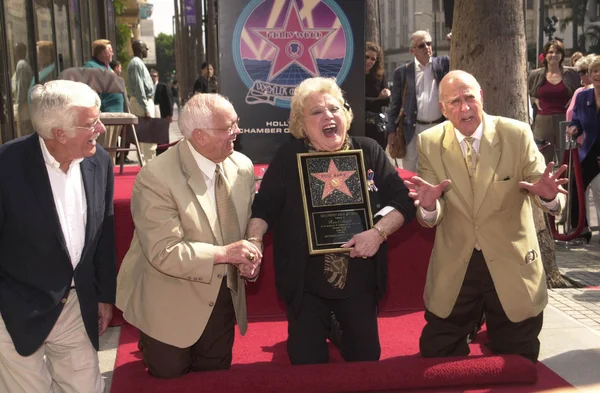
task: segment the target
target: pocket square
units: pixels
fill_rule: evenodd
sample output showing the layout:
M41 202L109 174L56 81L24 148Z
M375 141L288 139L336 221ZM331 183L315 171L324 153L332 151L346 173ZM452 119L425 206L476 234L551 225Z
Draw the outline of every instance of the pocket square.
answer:
M534 250L529 250L526 255L525 258L525 263L528 264L532 263L537 257L537 252Z

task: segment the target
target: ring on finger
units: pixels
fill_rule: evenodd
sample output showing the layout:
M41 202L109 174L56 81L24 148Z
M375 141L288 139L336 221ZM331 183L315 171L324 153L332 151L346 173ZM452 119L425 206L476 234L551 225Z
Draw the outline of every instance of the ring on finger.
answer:
M250 261L254 261L255 257L255 254L251 252L247 254L246 258Z

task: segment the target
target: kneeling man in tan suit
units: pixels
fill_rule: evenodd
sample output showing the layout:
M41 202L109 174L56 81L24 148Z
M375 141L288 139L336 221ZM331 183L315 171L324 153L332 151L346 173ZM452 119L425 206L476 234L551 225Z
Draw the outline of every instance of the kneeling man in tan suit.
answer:
M437 226L435 242L428 270L424 297L426 308L425 317L427 322L420 339L421 354L425 357L460 356L469 354L467 338L485 310L490 348L496 352L519 354L537 362L539 351L538 335L542 326L542 312L547 302L546 281L532 214L532 201L551 214L559 214L564 204L564 190L559 186L568 180L559 178L566 166L553 173L554 162L545 166L544 159L537 149L529 125L512 119L487 115L483 110L483 92L473 76L463 71L451 71L440 83L440 108L447 121L418 135L419 175L404 183L412 189L410 194L420 206L417 216L422 225L429 227Z
M218 94L198 94L189 100L179 116L179 127L185 139L143 167L136 179L131 202L135 231L132 243L119 272L117 286L117 305L124 313L124 318L140 330L140 344L145 364L152 375L162 378L177 377L188 372L229 368L231 363L235 320L242 334L247 330L247 320L244 276L251 279L257 276L262 253L256 246L242 238L250 215L255 189L253 164L247 157L233 150L233 143L239 133L238 117L231 103Z

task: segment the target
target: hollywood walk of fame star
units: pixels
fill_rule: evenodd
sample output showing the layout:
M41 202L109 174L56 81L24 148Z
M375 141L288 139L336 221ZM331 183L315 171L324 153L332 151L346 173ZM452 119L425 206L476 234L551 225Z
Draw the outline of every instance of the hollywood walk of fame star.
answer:
M314 177L325 183L322 196L322 200L323 200L332 193L336 190L345 194L350 197L352 197L352 194L347 185L345 181L357 171L339 171L332 158L329 165L328 172L316 173L310 174Z
M333 28L305 28L302 22L299 10L295 0L291 0L287 13L283 27L279 28L261 29L253 28L252 31L277 50L269 72L268 81L272 80L291 65L296 64L302 68L312 76L319 76L316 61L312 53L312 48L335 31L337 30Z

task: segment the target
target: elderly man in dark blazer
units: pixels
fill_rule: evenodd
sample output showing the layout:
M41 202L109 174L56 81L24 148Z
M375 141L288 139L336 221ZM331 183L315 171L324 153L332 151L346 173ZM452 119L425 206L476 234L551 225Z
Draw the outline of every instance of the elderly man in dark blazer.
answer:
M426 31L420 30L411 35L409 52L415 57L412 61L395 69L393 76L392 99L388 114L389 121L388 126L388 146L393 142L392 134L396 132L396 120L402 108L404 112L404 117L402 121L406 148L406 155L402 161L402 167L413 172L417 171L418 156L415 135L442 122L444 118L438 106L438 86L443 77L449 72L450 64L449 56L432 57L432 40L430 34Z
M0 149L0 392L20 393L58 391L69 393L100 393L105 390L99 367L97 353L100 335L105 332L111 319L116 287L116 264L113 210L113 171L111 158L95 141L106 130L99 120L100 99L92 89L83 83L57 80L33 87L31 94L32 123L37 133L6 143Z

